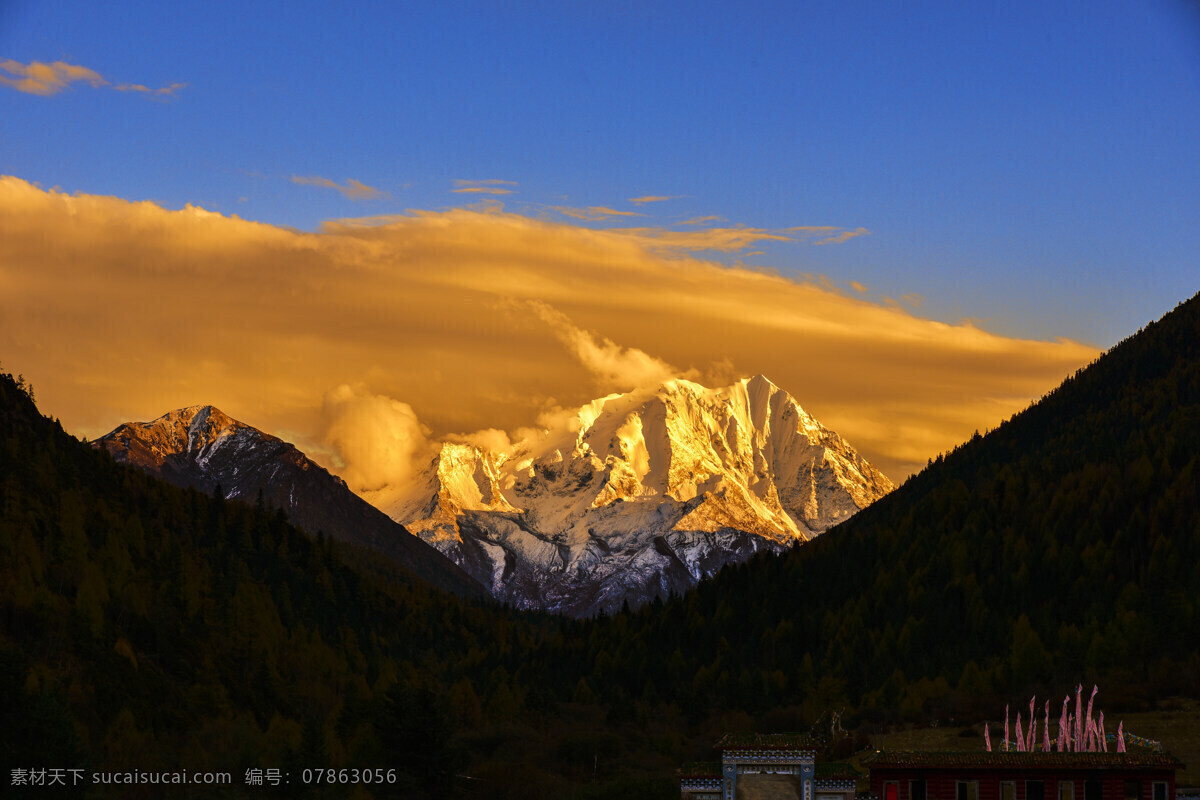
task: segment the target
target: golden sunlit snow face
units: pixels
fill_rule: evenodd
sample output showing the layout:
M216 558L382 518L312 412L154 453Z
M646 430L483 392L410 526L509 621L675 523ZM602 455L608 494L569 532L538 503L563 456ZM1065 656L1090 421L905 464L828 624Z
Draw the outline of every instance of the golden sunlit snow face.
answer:
M897 480L977 430L996 424L1096 356L1096 350L1067 340L1051 343L1001 337L966 324L946 325L784 277L713 264L692 256L696 242L650 228L599 231L507 213L454 210L329 223L318 233L303 233L196 210L168 211L152 203L45 191L12 177L0 179L0 325L4 364L32 379L43 407L75 432L95 437L127 419L150 419L180 406L211 402L238 419L287 437L329 464L341 457L358 484L373 485L401 474L431 436L532 425L540 414L681 376L720 386L747 375L763 373ZM380 440L388 446L382 455L367 445Z

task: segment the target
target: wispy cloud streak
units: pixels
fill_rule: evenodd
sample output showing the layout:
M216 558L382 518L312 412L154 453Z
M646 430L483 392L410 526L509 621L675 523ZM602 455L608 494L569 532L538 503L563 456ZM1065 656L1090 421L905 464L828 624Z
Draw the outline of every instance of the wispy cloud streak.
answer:
M683 196L660 196L648 195L629 199L628 202L639 205L649 203L663 202L675 199L678 199Z
M348 199L359 201L381 199L389 196L387 193L354 179L349 179L343 184L339 184L330 179L317 176L294 176L291 179L294 184L309 185L336 190Z
M840 244L858 236L869 235L870 231L865 228L860 227L854 230L844 231L828 238L816 242L817 245L834 244Z
M134 84L124 83L111 87L118 91L141 93L158 98L162 98L174 96L180 90L187 87L187 83L181 83L177 82L166 86L154 89L141 84Z
M483 180L455 180L453 192L458 193L501 195L511 194L516 190L505 187L517 187L517 182L495 179L485 179Z
M596 206L581 208L562 206L552 206L549 208L571 218L588 221L598 221L615 217L639 217L644 215L638 212L618 210L606 207Z

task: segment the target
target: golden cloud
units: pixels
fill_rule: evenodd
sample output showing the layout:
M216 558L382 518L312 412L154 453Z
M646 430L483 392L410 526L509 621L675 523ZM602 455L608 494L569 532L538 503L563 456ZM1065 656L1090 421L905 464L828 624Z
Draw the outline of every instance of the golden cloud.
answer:
M355 492L369 492L405 484L414 469L434 455L432 443L428 439L429 430L421 424L411 406L391 398L374 394L361 385L341 384L325 394L323 402L324 441L336 453L341 475Z
M26 65L11 59L0 61L0 69L10 74L0 76L0 85L5 85L22 92L45 96L53 95L64 90L72 83L85 82L94 87L106 86L108 82L96 72L88 68L59 61L48 64L35 61Z
M210 402L252 425L283 433L366 488L404 474L406 460L451 434L515 438L542 415L680 371L717 386L738 377L763 372L893 477L902 478L934 455L1011 415L1098 355L1095 349L1069 341L1041 342L994 335L967 323L947 324L843 294L812 282L720 265L693 256L700 244L733 248L750 239L786 235L750 229L690 232L714 237L706 243L657 231L597 230L497 210L487 214L464 209L327 223L319 232L306 233L188 208L171 211L153 203L43 190L16 178L0 178L0 338L4 365L32 380L44 411L59 417L69 431L94 438L124 421L150 419L179 406Z
M291 179L293 183L304 185L310 185L337 190L345 197L352 200L370 200L386 198L389 194L373 187L368 186L355 179L348 179L344 185L339 184L329 179L317 176L294 176Z

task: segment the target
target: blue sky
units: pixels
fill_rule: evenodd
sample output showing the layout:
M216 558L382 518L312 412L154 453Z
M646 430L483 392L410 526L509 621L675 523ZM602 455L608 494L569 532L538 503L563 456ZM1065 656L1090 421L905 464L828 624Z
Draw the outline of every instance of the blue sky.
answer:
M1053 2L618 2L272 3L0 2L0 177L0 242L0 359L34 381L44 408L87 437L182 406L207 402L340 462L329 397L355 396L367 446L402 429L418 455L435 438L495 427L512 432L550 411L640 387L633 376L687 375L710 385L764 372L896 478L1021 408L1096 355L1200 289L1200 4L1192 0Z
M827 226L871 232L836 247L765 243L762 255L726 254L713 257L825 277L840 287L857 280L873 299L920 295L918 313L947 321L969 318L996 332L1038 338L1067 337L1107 347L1199 288L1200 217L1200 12L1189 2L659 3L598 2L304 3L4 3L0 12L0 60L81 65L114 84L183 88L163 97L74 83L51 97L0 89L0 171L49 187L181 207L185 204L310 231L326 219L444 208L488 197L454 192L454 180L504 180L506 209L538 215L557 205L641 212L593 224L670 226L705 215L751 227ZM330 188L291 182L292 176L358 181L384 194L355 201ZM674 199L638 205L627 201L649 195Z

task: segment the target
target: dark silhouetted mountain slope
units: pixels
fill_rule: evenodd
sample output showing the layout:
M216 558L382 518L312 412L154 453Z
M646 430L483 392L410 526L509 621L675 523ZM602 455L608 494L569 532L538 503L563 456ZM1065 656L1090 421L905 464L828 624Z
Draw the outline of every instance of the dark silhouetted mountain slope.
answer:
M314 534L321 532L337 540L372 548L390 557L438 587L466 596L486 596L481 586L441 554L350 491L344 482L311 460L291 444L231 418L212 406L196 406L174 411L148 423L126 423L96 441L119 462L139 467L183 488L194 487L211 495L219 488L224 499L238 499L283 509L292 523Z
M0 377L0 751L6 776L10 768L235 771L235 788L218 796L242 796L242 768L255 765L283 767L393 765L397 781L384 796L444 796L451 769L444 746L448 723L443 700L447 685L463 675L453 665L473 647L489 652L473 632L501 627L502 609L440 591L386 558L325 537L313 538L289 524L283 512L175 487L73 439L39 413L22 387L5 374ZM63 796L164 796L155 792L93 790L71 785ZM213 787L181 787L172 797L210 797ZM346 566L342 557L353 551L372 577Z

